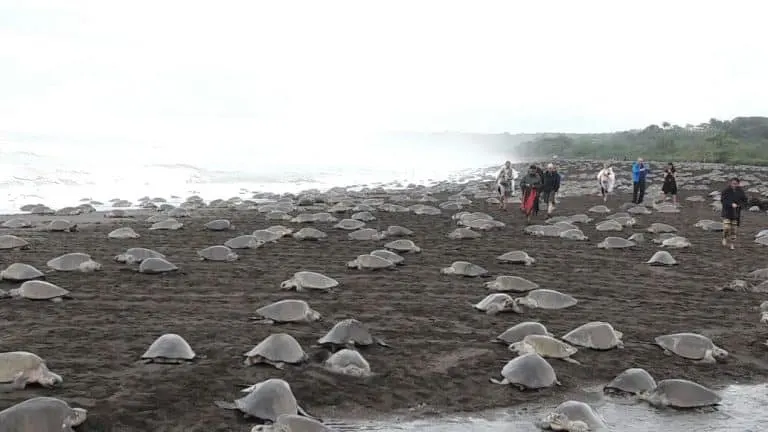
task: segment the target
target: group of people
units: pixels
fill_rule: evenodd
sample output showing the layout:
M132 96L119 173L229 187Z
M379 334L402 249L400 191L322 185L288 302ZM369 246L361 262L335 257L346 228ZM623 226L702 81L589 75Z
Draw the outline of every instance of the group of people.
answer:
M538 214L541 200L546 204L547 218L549 218L555 209L555 197L560 187L561 177L553 163L549 163L545 170L535 165L531 165L527 173L520 181L520 188L522 192L521 209L529 221L533 215ZM497 187L500 197L500 208L506 211L511 197L514 193L514 186L519 174L512 166L508 160L497 176Z
M555 198L561 186L561 176L553 164L549 163L544 171L536 165L530 165L528 172L519 182L522 195L520 208L530 222L532 216L538 214L540 201L545 202L548 219L555 208ZM733 250L741 220L741 210L750 202L737 177L730 179L728 186L721 193L723 228L722 245ZM500 208L506 211L511 197L514 193L515 183L520 173L513 168L510 161L506 161L504 166L497 176L497 190L500 196ZM644 199L646 187L646 179L650 169L641 157L632 166L633 192L633 204L641 204ZM614 189L616 177L612 167L606 163L597 175L600 192L605 203ZM670 162L665 168L662 189L665 198L671 198L674 205L678 204L677 197L678 189L674 164Z

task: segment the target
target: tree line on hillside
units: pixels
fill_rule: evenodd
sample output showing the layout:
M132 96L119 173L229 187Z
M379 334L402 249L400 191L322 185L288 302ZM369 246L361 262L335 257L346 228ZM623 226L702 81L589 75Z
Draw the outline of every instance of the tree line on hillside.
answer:
M768 165L768 117L737 117L731 120L721 120L714 118L705 123L681 126L664 122L659 125L653 124L639 130L631 130L612 133L586 134L542 134L517 145L516 151L521 157L548 158L555 156L567 159L600 159L633 160L640 157L651 160L670 161L695 161L736 164L759 164Z

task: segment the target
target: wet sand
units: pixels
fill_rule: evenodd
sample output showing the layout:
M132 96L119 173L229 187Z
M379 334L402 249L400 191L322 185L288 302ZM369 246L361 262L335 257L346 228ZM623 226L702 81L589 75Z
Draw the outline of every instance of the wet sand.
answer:
M710 386L764 380L768 374L764 342L768 333L760 327L756 306L766 297L758 293L717 292L713 288L765 265L763 248L752 241L753 234L764 227L765 213L746 213L739 249L729 254L719 246L720 235L691 226L699 219L719 219L706 203L683 203L683 213L639 216L637 225L620 234L625 237L657 221L672 224L694 243L692 248L670 251L681 264L674 268L654 268L643 264L659 247L649 242L629 251L597 250L596 243L612 233L596 233L593 223L581 226L592 241L576 242L523 235L524 222L518 212L505 213L479 199L466 210L485 211L508 224L503 230L484 233L481 239L457 241L445 237L456 226L447 210L440 216L377 212L378 221L368 222L368 227L406 226L415 232L412 240L424 250L421 254L405 254L406 264L392 271L370 272L346 269L346 262L385 243L349 241L346 232L321 223L316 226L330 235L324 242L301 242L289 237L255 250L238 251L241 260L231 263L200 262L196 251L274 224L255 211L201 210L179 231L148 231L148 222L90 216L76 233L50 233L31 230L1 230L27 238L33 246L29 250L0 252L0 266L21 261L44 269L47 260L67 252L87 252L105 266L93 274L49 273L48 280L72 291L73 298L62 303L5 300L0 304L3 351L24 350L40 354L66 381L61 389L50 390L35 388L0 395L0 409L40 394L58 397L89 410L89 418L79 431L247 431L252 423L215 406L213 401L237 398L242 386L273 377L286 378L303 407L322 418L363 418L399 412L414 416L512 406L563 395L585 386L606 381L628 367L644 367L657 379L688 378ZM539 320L558 336L588 321L608 321L624 334L626 349L600 352L583 349L575 356L583 366L552 360L562 387L526 393L488 382L514 354L488 340L522 320ZM265 366L243 367L241 356L271 332L288 332L308 350L337 320L356 317L393 346L389 349L376 346L362 350L377 376L366 380L335 376L312 364L278 370ZM457 260L467 260L485 267L493 275L517 275L578 297L580 304L560 311L526 310L524 314L484 315L469 306L488 294L481 279L441 275L438 270ZM732 354L725 362L706 366L666 354L651 343L656 335L693 330L709 336ZM261 326L249 320L258 307L285 298L305 299L325 317L321 323ZM136 361L152 341L163 333L180 333L203 358L191 365L145 365ZM123 270L128 267L111 261L115 255L132 246L153 248L183 270L173 275L145 275ZM320 271L342 283L334 294L279 291L280 282L301 270ZM603 200L591 197L564 198L556 213L560 215L582 213ZM499 263L494 257L520 248L538 259L531 268ZM135 240L108 240L105 235L117 226L131 226L143 236ZM214 218L229 218L238 229L226 232L206 232L201 225ZM609 204L613 209L630 198L620 194Z

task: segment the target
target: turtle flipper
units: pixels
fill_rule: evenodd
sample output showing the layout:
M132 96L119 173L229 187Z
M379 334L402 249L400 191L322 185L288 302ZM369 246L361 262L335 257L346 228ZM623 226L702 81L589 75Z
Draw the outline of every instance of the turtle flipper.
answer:
M235 403L234 402L224 401L214 401L214 404L218 407L223 409L232 410L236 410L238 409Z
M383 347L391 348L391 346L380 338L374 338L374 341L379 345Z
M323 421L321 419L311 415L306 411L299 405L297 403L297 412L301 415L321 422Z

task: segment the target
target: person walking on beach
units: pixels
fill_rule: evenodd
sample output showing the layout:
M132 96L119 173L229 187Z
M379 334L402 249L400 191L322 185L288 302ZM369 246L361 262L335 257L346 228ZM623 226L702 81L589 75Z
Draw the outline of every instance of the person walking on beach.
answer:
M748 202L746 194L740 184L740 180L734 176L730 181L728 186L721 193L721 200L722 208L721 215L723 219L723 232L722 245L731 249L735 249L735 244L740 224L741 214L741 210Z
M555 198L560 186L561 178L554 164L549 163L546 170L543 174L542 178L541 195L542 201L546 204L547 212L546 218L549 219L555 208Z
M643 202L646 186L646 178L648 171L646 164L644 162L643 158L638 158L632 167L633 183L633 204L640 204Z
M523 194L521 204L521 211L526 215L528 223L533 215L537 214L539 209L538 201L538 194L542 185L542 178L540 174L540 168L534 165L531 165L528 172L525 177L521 180L520 185Z
M613 191L615 184L615 174L611 166L607 164L604 164L603 169L599 171L597 177L600 189L601 194L604 202L607 202L608 197Z
M662 189L663 194L667 197L671 197L673 204L677 207L677 195L678 191L676 181L676 171L674 165L670 162L665 169L665 174Z
M499 208L506 211L509 199L514 193L514 180L518 178L518 171L513 168L510 161L506 161L504 165L498 174L496 180L497 186L497 190L499 194L500 204Z

